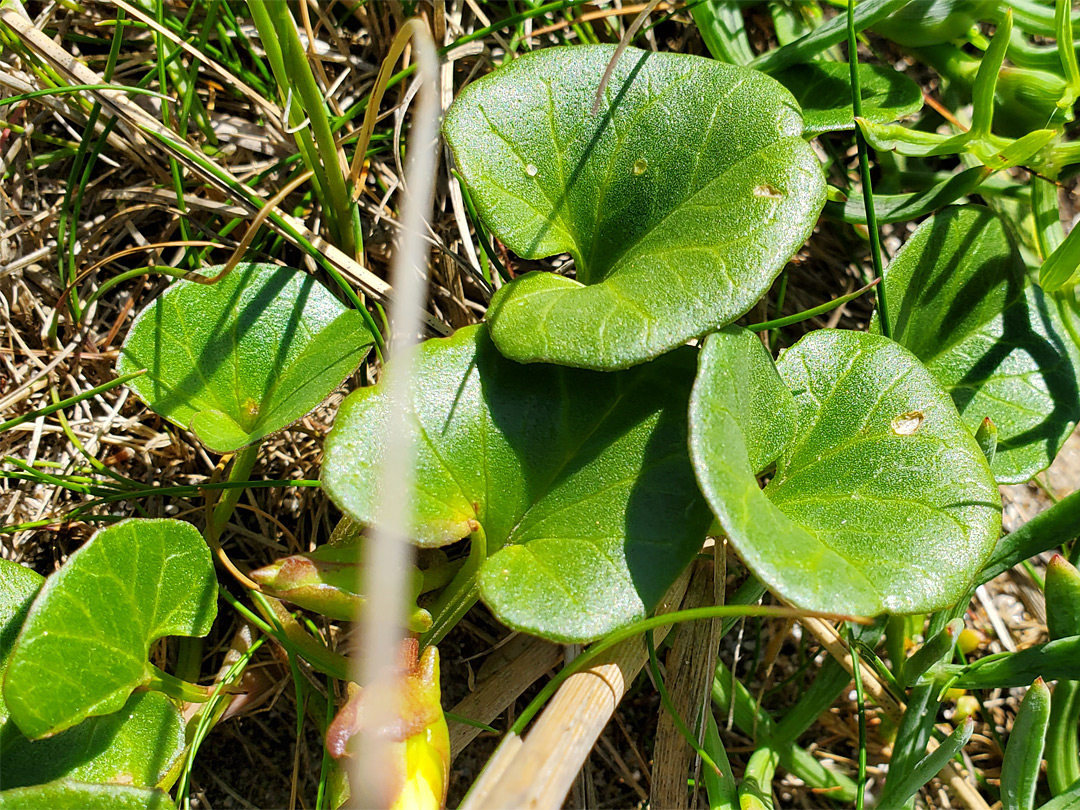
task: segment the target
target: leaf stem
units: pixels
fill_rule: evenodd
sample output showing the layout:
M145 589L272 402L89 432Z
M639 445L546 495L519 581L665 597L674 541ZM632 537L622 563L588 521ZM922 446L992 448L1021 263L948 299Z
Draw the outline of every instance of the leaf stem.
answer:
M597 641L551 679L529 705L510 729L511 733L519 735L547 701L570 676L585 669L598 659L601 654L623 641L631 639L653 629L682 622L718 618L748 616L760 616L790 618L811 617L863 622L870 621L860 617L774 606L750 605L732 605L728 604L687 609L650 617L613 631Z
M211 690L180 679L150 664L150 677L146 685L148 689L161 692L170 697L189 703L204 703L211 699Z
M6 421L0 424L0 433L29 421L32 421L68 407L112 389L146 373L145 368L122 376L89 390L72 397L56 402L51 405L22 415Z
M871 246L871 254L875 279L881 279L883 275L880 238L874 205L869 165L867 144L861 128L856 125L855 132L864 203ZM861 90L858 73L858 59L855 20L855 0L848 0L847 21L848 53L853 111L855 120L862 119L862 107ZM891 337L891 326L889 320L885 284L880 284L876 290L879 318L882 334L886 337Z
M472 534L469 557L442 594L431 612L434 618L432 626L420 639L421 646L437 645L473 605L478 600L478 591L477 578L480 567L488 557L485 529L481 526Z
M230 518L243 491L243 487L224 489L214 507L210 526L208 528L208 535L212 535L213 541L216 542ZM244 481L248 479L257 459L260 442L237 450L233 459L228 478L228 482L232 483Z
M861 663L853 631L849 625L848 630L848 640L852 661L852 670L857 702L859 741L856 810L863 810L865 802L867 754L867 726L865 704L861 672Z
M723 772L709 754L699 745L695 736L679 713L672 700L661 675L657 658L654 640L653 631L649 630L644 634L647 646L649 667L663 706L670 716L678 732L701 759L703 763L714 771L717 776L722 776Z
M1022 561L1048 550L1064 544L1080 535L1080 490L1067 496L1048 509L1040 513L1015 531L1005 535L999 540L990 559L984 566L977 579L979 583L985 583Z
M289 626L282 622L283 615L274 610L273 605L278 600L271 600L257 592L251 592L252 597L258 605L261 613L268 618L263 619L236 599L223 587L219 592L224 600L249 622L265 634L273 638L290 653L300 655L315 669L338 680L349 680L349 671L348 659L327 647L309 635L293 620Z
M863 287L853 292L824 303L816 307L784 317L749 325L744 328L750 331L757 332L773 330L806 320L831 311L859 297L876 286L880 286L881 279L877 278Z

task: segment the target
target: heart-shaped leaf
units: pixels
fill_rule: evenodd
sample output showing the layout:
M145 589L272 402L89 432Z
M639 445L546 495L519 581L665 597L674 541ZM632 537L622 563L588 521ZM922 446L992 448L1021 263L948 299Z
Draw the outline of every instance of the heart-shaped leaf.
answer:
M182 428L191 429L206 446L217 452L232 452L292 424L320 404L355 369L369 352L373 339L360 313L341 304L328 290L300 271L273 265L251 264L241 265L213 285L179 280L135 318L116 365L120 375L146 368L149 372L128 384L155 412ZM218 268L208 268L205 273L212 276Z
M30 741L11 723L0 729L0 752L4 765L0 778L0 786L4 789L40 784L62 778L94 783L112 783L151 788L160 784L185 747L183 718L170 699L159 693L144 692L132 695L120 711L101 717L93 717L62 733L45 740Z
M617 63L597 114L591 114L592 101L614 49L608 45L547 48L523 55L467 87L448 111L444 130L478 210L493 232L520 256L534 259L568 251L573 257L577 279L532 272L497 291L488 314L494 342L505 355L521 362L548 362L604 370L626 368L663 353L741 316L762 296L785 263L810 234L825 200L825 184L817 157L801 136L803 127L797 104L778 82L759 72L694 56L627 49Z
M29 611L30 606L44 582L44 577L30 569L11 561L0 559L0 682L3 679L14 643ZM0 730L7 721L9 714L0 689Z
M108 714L121 709L134 689L150 681L153 669L147 660L151 643L164 636L202 636L208 633L216 614L217 583L208 547L195 527L177 520L144 520L132 519L102 529L47 580L31 608L8 661L3 690L12 721L32 740L62 731L90 716Z
M416 494L413 538L421 546L443 546L472 535L473 543L486 543L487 558L479 571L480 596L507 626L562 641L587 641L647 614L698 550L710 523L709 512L697 489L686 451L686 407L693 375L694 351L683 348L655 362L622 372L606 374L551 366L526 367L502 358L482 326L462 329L449 339L430 340L421 346L415 360L412 420L416 445ZM377 518L380 500L377 483L383 452L387 397L379 386L354 392L343 404L326 442L323 484L334 501L353 519L370 526Z
M1068 336L1054 302L1029 280L1023 260L1001 221L986 207L968 205L947 208L923 222L884 271L892 337L913 352L945 387L972 433L987 416L998 428L998 443L991 467L1000 483L1020 483L1049 466L1080 417L1080 354Z
M21 788L0 792L0 810L175 810L175 806L167 794L159 790L117 785L88 784L66 779L62 779L43 785Z
M851 130L855 129L849 64L837 62L812 62L793 67L772 75L791 92L801 107L805 133L814 135L834 131ZM922 106L923 100L921 88L904 74L885 66L859 64L858 68L862 105L862 118L877 123L889 123L916 113Z
M770 368L761 342L729 330L707 338L691 403L691 453L702 490L747 566L778 594L800 607L860 614L929 612L950 605L963 595L1000 535L1000 500L986 461L946 393L908 351L881 336L826 330L811 333L786 352L777 370ZM785 411L790 397L797 410L797 429L777 460L775 473L764 492L758 487L751 459L764 431L771 446L786 433L783 426L766 426L749 415L769 406Z

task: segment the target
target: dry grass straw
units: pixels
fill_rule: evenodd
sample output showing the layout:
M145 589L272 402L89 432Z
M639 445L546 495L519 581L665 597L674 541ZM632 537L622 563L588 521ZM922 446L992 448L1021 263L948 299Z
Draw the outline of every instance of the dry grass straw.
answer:
M407 39L411 41L417 65L420 89L410 141L402 217L403 232L393 265L397 294L391 310L392 335L390 345L393 361L385 376L389 408L384 430L385 454L379 481L380 520L367 547L359 591L367 597L358 619L364 631L359 659L354 667L354 680L365 688L364 721L368 730L392 727L407 699L400 692L399 653L405 631L412 546L409 540L414 498L414 451L409 420L413 395L413 350L420 335L425 298L428 245L424 238L429 219L438 142L439 96L439 68L435 48L425 22L415 18L404 23L383 66L395 63ZM351 804L357 808L392 805L396 791L393 743L381 734L362 733L356 763L350 772ZM374 105L366 118L360 148L365 149L372 133L366 121L374 121Z

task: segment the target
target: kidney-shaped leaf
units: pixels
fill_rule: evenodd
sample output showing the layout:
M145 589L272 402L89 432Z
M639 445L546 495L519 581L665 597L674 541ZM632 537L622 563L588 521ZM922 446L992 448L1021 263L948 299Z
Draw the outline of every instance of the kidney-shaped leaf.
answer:
M30 569L9 560L0 560L0 683L5 675L8 660L16 639L30 608L31 604L44 582L44 577ZM0 730L5 725L9 714L0 689Z
M805 133L812 134L855 129L849 68L848 63L832 62L812 62L790 68L774 75L793 95L801 107ZM877 123L889 123L913 114L922 107L923 99L921 88L904 74L885 66L858 64L862 106L862 118Z
M274 265L250 264L239 266L212 286L189 281L177 281L137 317L124 344L116 368L120 375L146 368L148 373L128 383L135 393L155 411L180 427L192 430L204 444L216 452L230 452L250 444L295 422L320 404L355 369L369 352L373 339L358 311L349 309L305 273ZM211 276L219 267L204 271Z
M1080 363L1076 345L1069 339L1054 302L1047 299L1039 287L1029 282L1024 262L1001 221L988 208L970 205L946 208L921 224L884 272L892 337L913 352L929 369L951 395L966 424L974 432L987 416L998 429L998 446L991 465L999 483L1022 483L1050 465L1080 417L1078 378Z
M48 578L34 602L9 659L3 689L10 716L23 733L33 739L63 731L88 717L119 711L135 688L150 681L153 670L147 659L152 641L165 636L202 636L208 633L216 614L217 584L210 553L199 532L189 524L170 519L150 520L132 519L106 527L76 551L58 572Z
M105 716L90 718L65 732L44 740L30 741L11 723L0 729L0 751L4 765L0 777L0 788L7 789L39 784L63 778L95 783L112 783L151 788L161 783L185 747L183 718L170 699L155 691L133 694L121 710Z
M658 355L741 316L764 294L786 261L810 234L825 200L825 184L817 157L801 136L803 127L797 104L778 82L759 72L694 56L627 49L617 64L597 114L591 114L594 95L614 49L605 45L545 49L524 55L467 87L448 111L444 130L480 214L496 235L521 257L538 258L568 251L575 260L576 279L532 272L499 290L488 313L494 342L505 355L521 362L541 361L602 370L625 368Z
M167 794L159 790L117 785L89 784L67 779L61 779L44 785L20 788L0 792L0 810L174 810L175 806Z
M823 330L809 334L784 355L778 371L765 367L768 358L759 342L729 330L707 339L691 404L691 454L702 489L747 566L773 590L799 607L862 614L929 612L951 604L961 597L992 549L1000 531L1000 500L986 461L945 392L909 352L886 338L858 333ZM746 391L784 409L792 398L797 410L797 429L777 460L775 473L764 492L759 488L749 459L756 434L746 429Z
M688 348L629 371L608 374L550 366L526 367L502 358L482 326L462 329L449 339L430 340L421 346L415 360L412 417L417 457L414 541L423 546L442 546L472 535L474 543L485 542L488 557L479 572L480 595L501 621L514 628L562 641L587 641L647 614L699 549L711 519L696 486L686 450L686 408L693 374L694 352ZM387 399L380 387L355 391L343 404L326 443L323 483L332 498L354 520L371 525L379 514L378 474L382 458Z

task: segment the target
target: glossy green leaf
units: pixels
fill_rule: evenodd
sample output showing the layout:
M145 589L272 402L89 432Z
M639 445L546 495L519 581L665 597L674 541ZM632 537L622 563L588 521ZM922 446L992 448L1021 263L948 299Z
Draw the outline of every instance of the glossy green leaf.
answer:
M548 48L526 54L465 88L448 112L444 130L480 214L494 233L521 257L538 258L569 251L577 278L531 272L498 290L488 312L494 342L505 355L521 362L548 362L604 370L626 368L663 353L741 316L764 294L785 263L810 234L825 200L825 185L818 159L803 138L798 105L780 84L759 72L694 56L629 49L620 58L597 115L591 114L593 98L614 48L606 46Z
M854 332L823 330L811 333L786 352L776 371L767 367L764 347L729 330L707 338L691 403L691 454L701 487L724 529L749 568L778 594L800 607L863 614L928 612L950 605L963 595L1000 534L1000 499L984 457L944 391L910 353L886 338ZM797 428L777 460L775 473L765 490L759 489L750 460L757 439L739 415L748 409L738 401L748 393L784 413L789 395L794 399ZM781 393L781 381L791 394Z
M146 520L132 519L102 529L71 556L61 570L49 577L33 604L10 657L2 690L12 719L24 734L34 739L62 731L89 717L119 711L135 688L148 682L153 670L147 659L152 641L165 636L202 636L209 632L216 613L217 583L209 550L198 531L189 524L170 519Z
M44 581L44 577L29 568L7 560L0 560L0 682L6 671L8 660L16 639L30 608L32 602ZM9 716L5 701L0 689L0 730L4 726Z
M414 541L421 546L444 546L471 535L474 543L486 543L487 558L478 572L480 595L501 621L514 628L562 641L586 641L646 615L701 546L711 519L697 488L686 452L686 406L693 375L694 351L684 348L652 363L619 373L600 373L549 366L526 367L502 358L482 326L462 329L449 339L429 340L417 350L412 415L417 454ZM369 525L376 521L380 501L377 486L387 399L380 386L355 391L343 404L326 442L323 484L333 500L353 519Z
M149 373L129 383L136 394L156 412L182 428L192 430L205 445L217 452L232 452L292 424L320 404L362 362L374 341L359 312L347 308L306 273L275 265L242 264L213 286L180 280L138 315L125 341L116 367L119 375L146 368ZM210 275L220 268L208 268L205 272Z
M175 810L175 806L167 794L158 790L116 785L87 784L71 780L62 779L44 785L21 788L0 792L0 810Z
M849 64L840 62L812 62L793 67L774 75L793 95L801 107L805 134L815 134L834 131L851 130L855 128ZM918 85L904 74L885 66L858 64L863 118L876 123L889 123L916 113L923 106L922 92Z
M1019 483L1048 467L1080 417L1080 396L1077 385L1080 356L1068 337L1055 305L1028 281L1024 262L1001 221L985 207L971 205L946 208L922 224L887 267L885 280L892 337L915 354L947 390L971 431L976 432L985 417L991 418L999 433L992 468L999 482Z
M121 710L105 716L91 718L68 730L46 740L30 741L11 722L0 729L0 752L4 765L0 777L0 788L7 789L45 783L62 778L95 783L111 783L151 788L160 784L184 749L185 743L183 718L170 699L158 693L143 692L132 695Z

